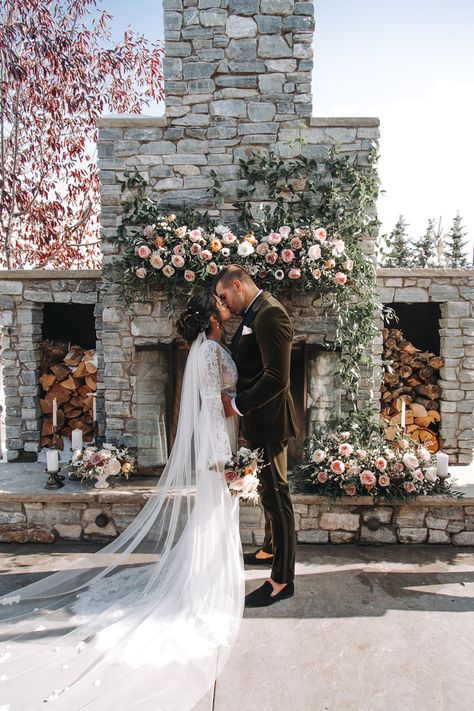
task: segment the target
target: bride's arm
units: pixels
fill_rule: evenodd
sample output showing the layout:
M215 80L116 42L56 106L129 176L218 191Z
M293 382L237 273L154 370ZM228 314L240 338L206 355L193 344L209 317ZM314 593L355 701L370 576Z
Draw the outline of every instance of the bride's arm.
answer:
M207 446L208 450L207 459L210 467L215 468L216 463L218 469L222 469L232 455L224 409L221 398L222 385L220 355L219 346L215 341L207 340L202 344L199 354L199 381L201 401L201 409L200 422L202 446Z

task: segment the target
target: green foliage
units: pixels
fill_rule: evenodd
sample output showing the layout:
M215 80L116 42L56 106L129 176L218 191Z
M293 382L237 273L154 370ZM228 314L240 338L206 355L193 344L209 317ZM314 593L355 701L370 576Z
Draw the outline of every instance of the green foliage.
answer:
M446 262L446 266L451 267L464 267L468 266L468 261L464 249L468 242L463 240L467 234L464 229L462 223L462 218L458 212L453 221L451 228L447 234L445 256Z
M405 268L413 266L413 255L410 246L410 241L407 232L407 223L403 215L400 216L394 228L389 235L384 235L383 239L389 252L383 253L382 264L385 267L396 267Z
M435 219L429 219L425 232L421 238L415 243L414 247L413 266L419 267L436 266L436 239L437 239L435 223Z

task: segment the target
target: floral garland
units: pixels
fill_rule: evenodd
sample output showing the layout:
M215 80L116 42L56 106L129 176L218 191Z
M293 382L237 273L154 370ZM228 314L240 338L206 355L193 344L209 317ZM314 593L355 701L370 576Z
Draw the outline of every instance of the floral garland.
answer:
M124 476L128 479L134 470L135 464L135 458L128 451L127 447L118 447L111 444L105 443L102 449L92 446L85 447L84 449L74 452L72 460L69 466L72 473L77 477L83 479L91 479L112 476Z

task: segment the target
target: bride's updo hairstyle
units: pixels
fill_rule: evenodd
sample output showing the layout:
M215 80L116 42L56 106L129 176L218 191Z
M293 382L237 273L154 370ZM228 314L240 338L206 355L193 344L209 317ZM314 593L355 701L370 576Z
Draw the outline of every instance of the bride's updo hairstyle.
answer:
M220 320L220 315L217 308L215 297L212 292L204 292L191 296L188 301L186 309L181 313L177 323L177 332L189 343L193 342L201 332L206 332L210 325L210 317L213 315Z

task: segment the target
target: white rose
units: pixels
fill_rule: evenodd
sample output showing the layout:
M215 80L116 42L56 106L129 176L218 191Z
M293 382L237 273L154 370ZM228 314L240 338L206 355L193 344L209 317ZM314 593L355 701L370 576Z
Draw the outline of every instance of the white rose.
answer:
M246 257L250 255L254 252L254 248L248 241L244 241L239 244L238 249L238 255Z
M325 458L326 457L326 453L324 450L318 449L316 450L315 450L312 456L313 462L318 463L322 462Z
M321 249L319 245L312 245L308 250L308 259L309 259L313 261L320 258L321 256Z
M435 483L437 480L437 471L436 467L430 467L426 470L425 475L425 479L430 482Z
M410 469L415 469L419 466L419 462L417 458L414 454L408 452L403 455L403 456L402 460L405 466Z

